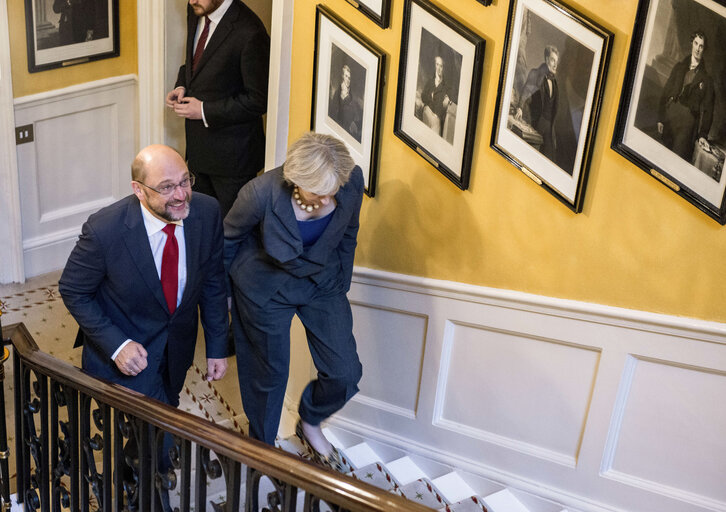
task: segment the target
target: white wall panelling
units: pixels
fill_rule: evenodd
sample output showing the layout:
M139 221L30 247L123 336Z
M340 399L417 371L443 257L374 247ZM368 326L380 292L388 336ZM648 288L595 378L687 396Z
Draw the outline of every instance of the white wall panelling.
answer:
M726 511L726 325L661 315L357 268L349 296L353 305L354 329L364 369L360 392L330 423L380 442L392 444L510 486L546 496L580 511L623 510L645 512ZM311 373L293 369L292 386L299 388ZM305 350L299 340L293 346Z
M130 166L135 154L137 134L136 101L136 78L132 75L102 80L31 96L15 99L16 124L34 124L34 141L17 146L23 247L26 278L63 267L79 233L81 225L92 212L130 193Z

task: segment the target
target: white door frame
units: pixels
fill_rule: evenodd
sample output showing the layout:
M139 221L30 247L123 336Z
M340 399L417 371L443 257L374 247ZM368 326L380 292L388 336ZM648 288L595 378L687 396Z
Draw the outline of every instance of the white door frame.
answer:
M164 119L165 98L164 79L166 66L165 51L165 8L163 2L137 2L138 38L139 108L139 148L152 143L160 143L165 140ZM287 145L289 113L289 105L293 12L294 0L272 0L271 46L266 135L266 151L265 170L275 167L283 163Z
M15 141L15 123L10 54L7 6L7 0L0 0L0 283L23 282L25 278L23 256L17 160Z

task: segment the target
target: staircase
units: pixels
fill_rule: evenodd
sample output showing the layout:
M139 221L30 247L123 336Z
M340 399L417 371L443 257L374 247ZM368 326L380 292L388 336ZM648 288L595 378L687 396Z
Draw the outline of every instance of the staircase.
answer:
M354 469L349 475L392 493L397 494L437 511L444 512L576 512L576 510L526 492L508 487L495 482L419 456L407 454L401 449L362 437L337 427L322 428L326 436ZM285 437L277 439L277 448L310 460L309 454L294 434L285 435L292 432L296 419L286 409L280 431ZM223 481L208 481L207 497L212 511L213 503L222 506L226 500ZM274 493L274 486L266 477L260 489L260 504L268 504L268 497ZM231 428L235 425L246 427L246 419L241 415L220 423ZM297 510L303 510L302 491L298 497ZM331 509L321 502L320 512L327 512ZM171 504L173 508L178 498L172 493Z

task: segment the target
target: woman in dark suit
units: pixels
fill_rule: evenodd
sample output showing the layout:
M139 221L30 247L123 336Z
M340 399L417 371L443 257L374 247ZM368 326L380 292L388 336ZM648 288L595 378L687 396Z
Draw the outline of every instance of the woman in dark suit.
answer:
M301 397L296 433L317 462L341 471L351 469L321 432L320 423L341 408L357 391L362 372L352 331L352 314L346 294L350 286L364 183L361 169L354 164L344 143L328 135L306 133L289 148L285 164L256 178L242 188L224 223L225 241L225 261L231 277L233 302L232 314L240 385L244 410L250 422L250 436L273 445L277 434L287 381L290 355L290 324L295 313L305 327L311 355L318 371L317 378L308 384Z

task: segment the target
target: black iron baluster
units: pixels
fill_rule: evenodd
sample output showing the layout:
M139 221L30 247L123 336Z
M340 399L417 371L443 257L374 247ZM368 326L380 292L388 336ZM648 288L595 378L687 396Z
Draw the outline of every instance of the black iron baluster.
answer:
M40 393L40 385L36 379L31 386L31 370L23 367L23 391L24 405L23 409L24 424L23 431L25 444L29 452L24 468L26 483L24 491L26 502L26 508L34 511L42 508L42 489L39 489L42 483L42 469L43 465L42 458L42 440L37 434L35 423L35 414L40 413L42 408L41 400L37 397ZM36 469L31 473L31 456ZM35 394L34 398L31 393L31 387Z
M62 483L62 477L71 473L72 448L68 421L60 421L60 408L67 408L67 403L63 386L55 381L51 381L51 401L50 438L56 442L51 442L50 454L51 464L51 484L52 500L51 507L54 512L60 512L62 508L70 508L70 493ZM63 436L59 436L59 426Z
M23 424L24 388L23 370L22 370L19 353L13 348L13 374L15 394L14 404L15 420L15 431L16 481L16 498L19 503L24 503L26 484L25 471L27 456L24 446Z
M152 500L152 511L157 512L160 507L156 506L168 501L169 491L174 490L177 484L176 474L171 467L166 468L166 472L162 472L160 468L166 465L166 461L162 464L161 460L172 458L169 452L173 450L173 447L169 447L167 453L164 454L165 444L172 440L171 436L161 429L150 425L151 432L151 436L154 442L151 448L151 466L154 476L154 486Z
M150 428L149 424L138 418L133 418L132 424L133 432L136 437L138 453L137 471L138 476L137 480L138 486L138 507L142 512L150 510L150 506L152 495L154 488L152 477L154 473L150 464L151 456Z
M0 337L3 347L3 352L0 364L0 403L3 412L0 416L0 479L1 489L0 494L2 499L3 509L10 508L9 478L9 466L8 461L9 453L7 441L7 428L5 414L6 408L4 388L5 382L5 370L4 366L5 362L9 357L9 351L5 346L5 340L2 334L2 326L0 322Z
M49 408L48 377L44 375L36 375L36 384L38 382L41 407L41 412L40 416L41 420L41 445L42 449L41 456L41 466L40 477L42 489L41 490L41 508L42 512L50 512L50 473L49 469L50 465L49 452Z
M238 511L240 507L240 496L241 474L241 463L227 457L222 456L218 456L219 461L225 477L226 489L226 500L225 509L230 512Z
M190 512L191 470L191 441L174 436L174 445L170 453L170 458L173 468L180 471L180 499L179 508L180 512Z
M113 476L115 500L115 512L122 512L123 509L125 484L123 476L126 464L123 452L123 439L128 436L128 431L121 426L125 424L124 413L116 409L114 410L113 451L113 455L114 465ZM124 436L122 432L127 432Z
M80 472L82 483L80 487L81 509L82 512L89 512L89 500L90 496L88 483L89 465L87 454L88 440L90 436L90 424L89 409L90 397L82 394L80 398L79 430L81 450L80 455Z
M248 466L246 480L245 512L259 512L259 492L260 482L263 476L260 472L255 469Z
M197 510L206 510L207 492L207 478L212 479L220 478L223 474L222 467L219 460L210 458L210 450L197 444L197 462L196 466L195 501Z
M91 434L91 420L98 431L103 432L103 422L101 416L101 409L92 407L93 399L89 396L84 395L81 404L81 429L82 449L81 472L85 481L82 487L82 497L84 502L90 502L89 487L98 502L98 508L103 508L105 503L104 498L105 492L103 478L103 474L99 474L96 463L96 453L104 450L104 439L100 433ZM88 504L84 503L84 512Z
M268 493L267 498L268 510L278 512L295 512L297 504L297 488L291 484L282 481L268 476L269 479L273 485L274 490Z
M111 407L107 404L101 404L101 408L96 419L96 411L94 411L94 416L99 429L103 435L103 505L102 510L105 512L112 512L112 441L111 431L112 422Z

